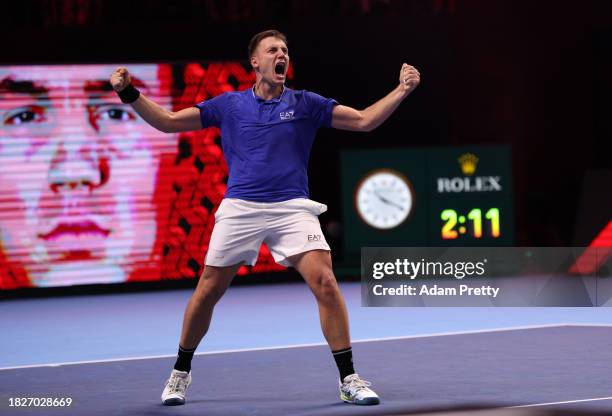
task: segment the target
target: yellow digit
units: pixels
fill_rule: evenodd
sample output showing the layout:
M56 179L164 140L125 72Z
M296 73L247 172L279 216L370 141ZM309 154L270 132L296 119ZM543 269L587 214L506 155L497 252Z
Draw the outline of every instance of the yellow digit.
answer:
M491 233L492 237L496 238L500 236L500 213L498 208L492 208L488 210L485 217L491 221Z
M481 238L482 236L482 217L481 210L477 208L473 208L470 212L469 211L468 218L473 221L473 234L475 238Z
M457 212L451 209L447 209L442 211L441 218L445 223L442 229L442 239L456 239L458 236L458 232L453 229L457 223Z

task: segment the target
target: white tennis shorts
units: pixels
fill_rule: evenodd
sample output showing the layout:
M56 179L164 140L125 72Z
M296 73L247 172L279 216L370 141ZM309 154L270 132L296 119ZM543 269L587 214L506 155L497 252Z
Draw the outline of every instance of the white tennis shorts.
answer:
M265 242L277 263L286 266L291 266L288 257L312 250L319 249L330 251L320 226L318 215L328 210L326 205L304 198L293 199L286 201L269 203L253 202L230 198L225 198L221 203L215 215L215 223L205 261L206 265L221 267L244 263L252 266L256 263L261 243Z

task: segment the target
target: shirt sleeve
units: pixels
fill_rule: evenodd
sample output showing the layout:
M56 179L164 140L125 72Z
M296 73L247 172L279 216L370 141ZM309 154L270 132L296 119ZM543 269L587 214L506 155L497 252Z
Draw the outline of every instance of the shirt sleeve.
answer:
M304 91L305 102L312 119L317 128L324 127L331 127L332 115L333 107L339 103L336 100L323 97L315 93L308 91Z
M220 127L223 119L223 115L226 111L226 95L225 93L211 99L203 101L195 105L200 111L200 115L201 123L203 128L214 127Z

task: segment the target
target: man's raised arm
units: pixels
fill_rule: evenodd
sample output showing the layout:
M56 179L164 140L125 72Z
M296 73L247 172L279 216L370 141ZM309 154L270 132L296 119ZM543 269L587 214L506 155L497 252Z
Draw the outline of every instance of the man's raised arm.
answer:
M354 131L370 131L382 124L395 110L399 105L420 83L420 74L417 69L407 64L403 64L400 72L399 85L386 96L364 110L360 111L350 107L342 105L335 106L332 113L332 121L331 126L338 129Z
M113 88L119 95L123 103L129 103L136 112L149 124L162 132L169 133L198 130L202 128L199 109L194 107L188 108L175 112L167 110L138 92L131 84L131 78L127 69L123 67L118 67L112 74L110 78L110 82Z

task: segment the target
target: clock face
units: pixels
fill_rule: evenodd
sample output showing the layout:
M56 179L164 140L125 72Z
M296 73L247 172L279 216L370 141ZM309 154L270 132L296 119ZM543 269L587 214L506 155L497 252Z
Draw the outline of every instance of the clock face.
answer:
M414 198L412 189L407 179L401 173L386 169L372 172L365 176L356 188L355 197L355 202L357 211L362 220L367 224L378 229L392 229L404 222L412 211Z

